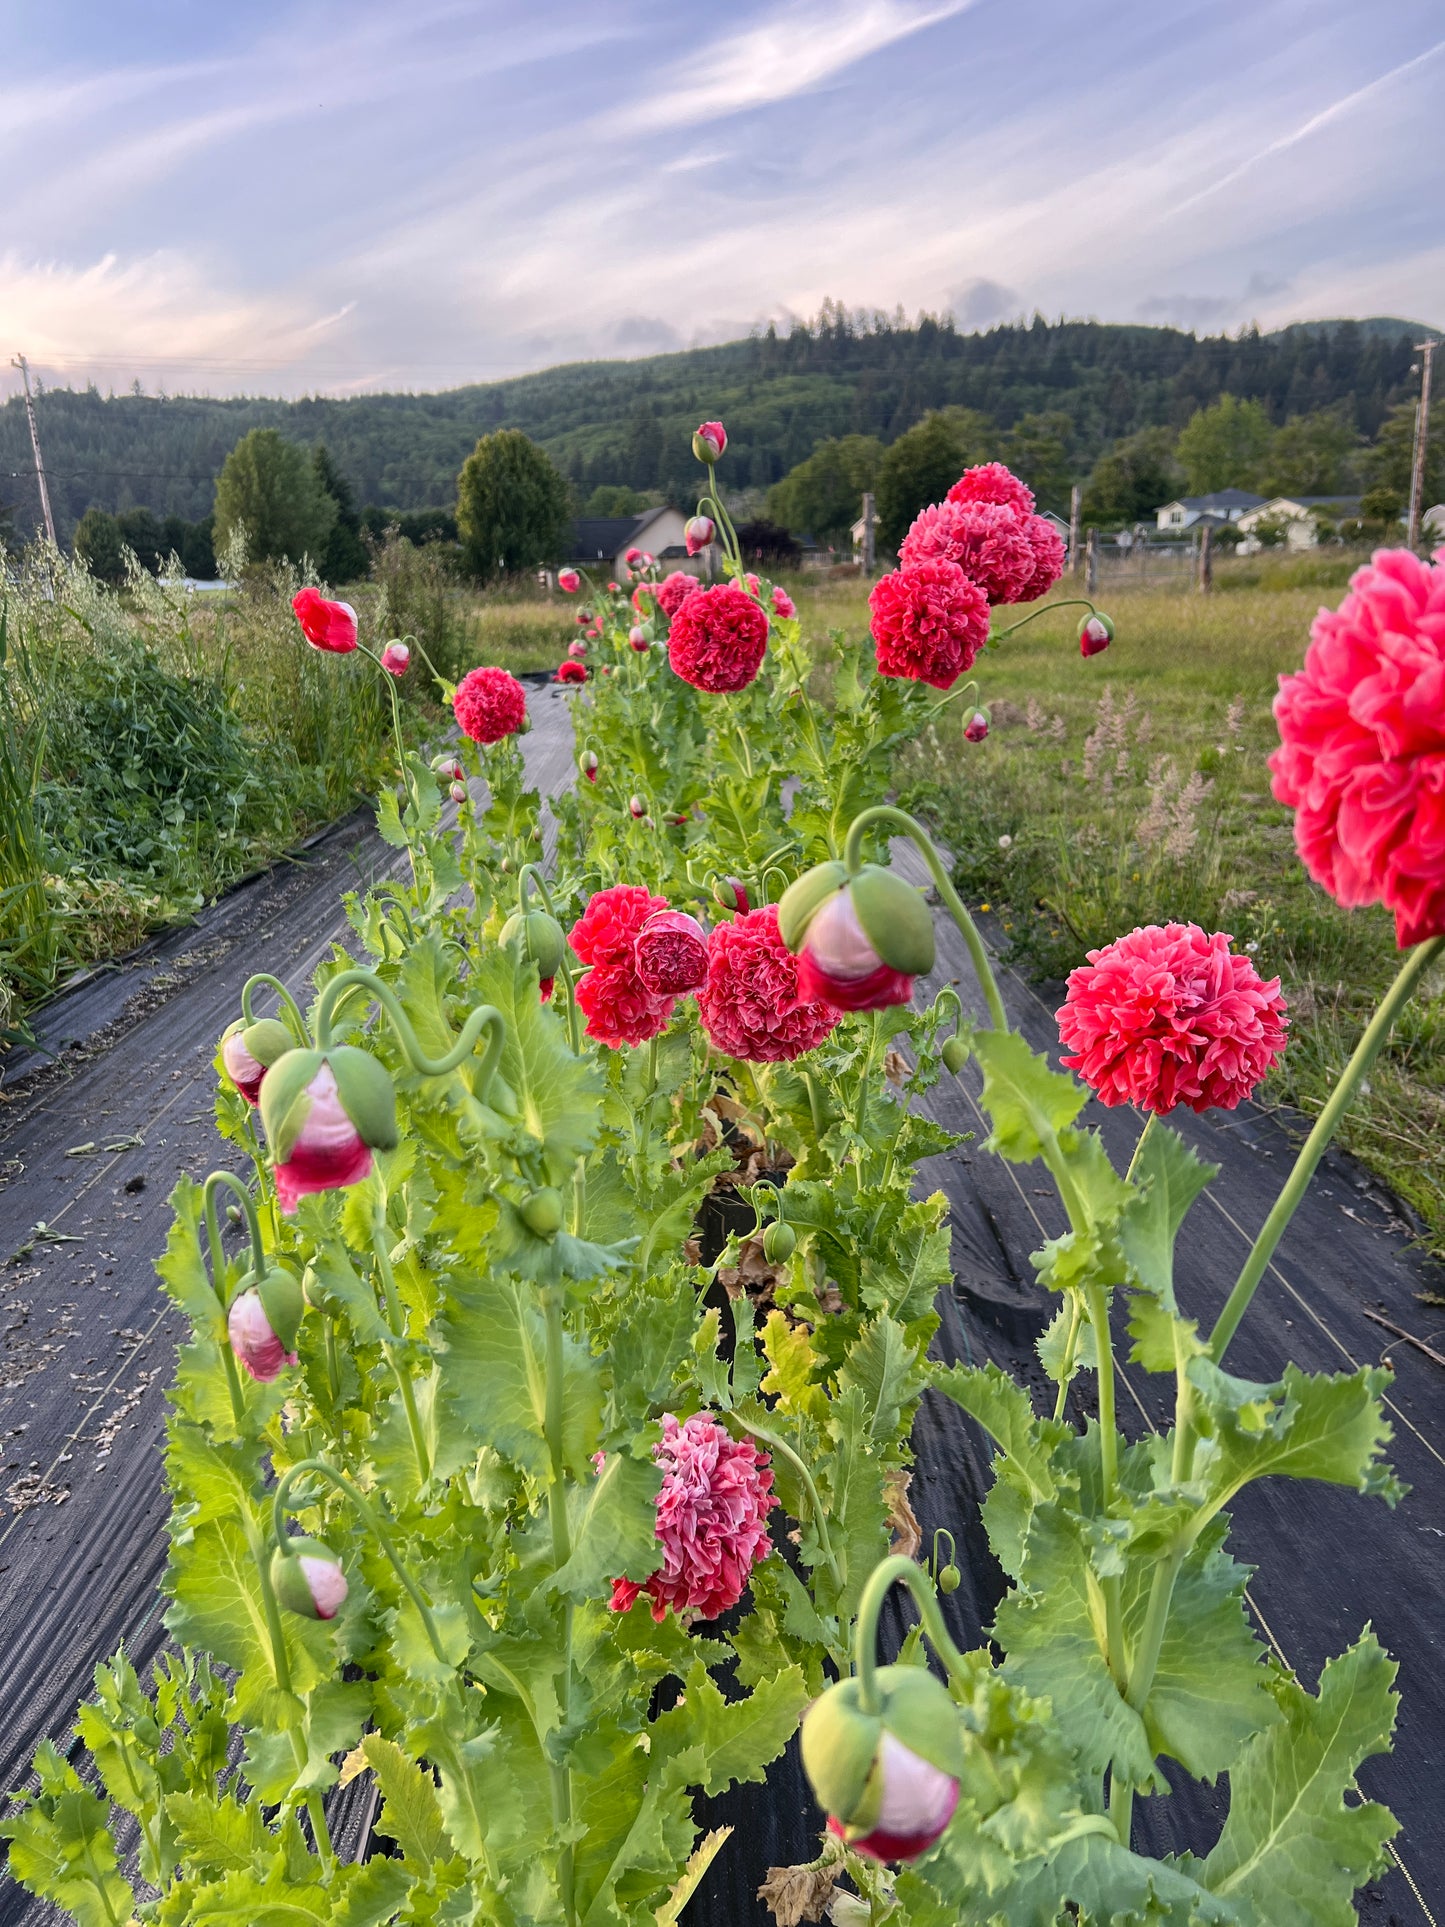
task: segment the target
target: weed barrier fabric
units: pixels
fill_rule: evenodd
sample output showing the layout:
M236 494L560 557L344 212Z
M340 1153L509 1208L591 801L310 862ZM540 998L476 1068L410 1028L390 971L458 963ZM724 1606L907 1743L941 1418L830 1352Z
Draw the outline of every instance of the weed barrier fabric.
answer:
M211 1054L250 971L268 963L296 988L345 928L339 896L398 859L356 820L320 840L308 866L259 878L147 955L164 968L131 973L144 998L102 975L41 1018L42 1035L89 1038L66 1063L26 1082L12 1098L0 1158L0 1259L10 1259L41 1221L81 1243L40 1243L0 1274L0 1624L6 1631L0 1690L0 1788L14 1787L40 1737L64 1740L93 1666L125 1639L138 1663L159 1648L165 1508L160 1472L162 1398L180 1325L162 1310L151 1266L165 1239L166 1198L180 1170L199 1175L213 1159ZM1411 1247L1402 1208L1344 1156L1327 1156L1227 1358L1235 1374L1270 1380L1289 1357L1312 1369L1347 1370L1387 1355L1399 1375L1390 1396L1394 1465L1413 1490L1400 1509L1326 1486L1253 1486L1236 1506L1233 1551L1261 1568L1249 1598L1260 1633L1313 1689L1321 1664L1371 1621L1400 1666L1401 1714L1396 1753L1365 1765L1361 1785L1396 1810L1402 1863L1357 1898L1366 1927L1445 1920L1445 1688L1439 1603L1445 1596L1445 1372L1365 1318L1370 1309L1424 1338L1438 1321L1417 1295L1442 1281ZM1052 1184L1042 1169L1012 1167L982 1153L975 1071L928 1094L939 1121L977 1137L923 1166L919 1183L950 1198L954 1288L939 1299L938 1359L997 1363L1027 1383L1040 1410L1054 1397L1031 1348L1051 1308L1034 1282L1026 1255L1064 1226ZM1212 1319L1288 1169L1298 1133L1294 1123L1253 1109L1170 1120L1224 1175L1187 1220L1179 1245L1179 1296L1190 1315ZM993 1449L962 1411L929 1392L916 1422L911 1500L929 1549L935 1527L953 1532L963 1582L943 1608L961 1644L982 1639L1004 1584L979 1522ZM737 1927L771 1920L755 1893L769 1867L815 1858L822 1821L802 1780L795 1740L766 1781L699 1804L700 1824L736 1827L683 1916L691 1927ZM1213 1842L1224 1793L1192 1787L1136 1805L1136 1839L1151 1851ZM565 696L536 689L525 747L531 781L553 791L572 781L572 738ZM1169 1384L1123 1365L1120 1422L1133 1439L1162 1417ZM1057 1051L1052 1001L1005 972L1004 996L1030 1043ZM920 997L953 979L967 1008L979 1005L960 939L939 920L939 967ZM366 1851L368 1801L361 1781L328 1802L339 1836L354 1855ZM1127 1163L1140 1120L1090 1103L1083 1121L1100 1128L1116 1165ZM38 1927L58 1916L0 1877L0 1927ZM886 1651L901 1641L906 1611L895 1594L882 1623ZM898 848L899 867L922 882L917 860Z

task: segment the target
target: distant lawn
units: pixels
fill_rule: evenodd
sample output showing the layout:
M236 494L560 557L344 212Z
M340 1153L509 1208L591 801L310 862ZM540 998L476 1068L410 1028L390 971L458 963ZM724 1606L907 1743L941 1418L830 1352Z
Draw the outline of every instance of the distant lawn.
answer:
M959 702L899 761L899 786L924 809L955 851L960 889L996 916L1012 960L1037 978L1059 979L1093 948L1142 923L1187 918L1250 945L1261 973L1282 977L1292 1016L1291 1044L1264 1096L1315 1113L1398 964L1391 919L1381 910L1345 913L1309 882L1294 852L1290 813L1271 799L1266 758L1278 742L1270 707L1280 674L1299 667L1316 608L1339 600L1356 558L1323 555L1225 562L1212 597L1183 588L1106 586L1096 599L1118 622L1117 639L1105 654L1085 661L1075 642L1077 610L1043 617L984 656L976 666L982 701L992 709L992 734L979 746L961 739L969 705ZM1434 1252L1445 1253L1445 973L1439 973L1404 1018L1341 1138L1422 1214ZM805 628L822 639L834 626L855 633L867 625L866 595L857 580L796 586Z

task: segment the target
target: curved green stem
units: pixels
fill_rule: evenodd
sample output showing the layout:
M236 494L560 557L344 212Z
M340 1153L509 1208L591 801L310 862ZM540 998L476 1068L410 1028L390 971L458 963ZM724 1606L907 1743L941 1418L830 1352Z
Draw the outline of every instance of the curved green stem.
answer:
M373 1249L387 1313L387 1322L395 1339L406 1340L405 1322L393 1274L384 1204L378 1198L373 1219ZM422 1428L411 1378L391 1343L383 1341L383 1348L397 1382L413 1447L420 1486L426 1486L431 1474L431 1460Z
M566 1565L571 1555L570 1522L568 1518L565 1443L566 1379L565 1342L565 1295L562 1287L550 1286L542 1292L545 1333L545 1381L544 1431L549 1457L548 1511L555 1571ZM567 1763L549 1759L554 1824L560 1832L570 1827L573 1812L571 1769ZM563 1605L564 1662L559 1682L558 1711L563 1729L570 1722L572 1670L572 1605L569 1598ZM562 1846L559 1858L559 1889L567 1927L576 1921L574 1848L570 1842Z
M1328 1145L1385 1042L1394 1023L1424 973L1445 950L1445 937L1435 937L1411 949L1302 1147L1291 1172L1259 1234L1209 1338L1209 1353L1216 1363L1222 1358L1286 1229Z
M262 972L251 975L241 989L241 1008L244 1021L248 1025L256 1021L253 1008L254 992L262 986L274 991L291 1024L301 1046L310 1047L311 1035L304 1017L291 992L278 978L269 973Z
M563 977L566 994L566 1015L568 1028L569 1046L574 1056L581 1054L581 1037L573 971L568 950L564 947L559 974Z
M292 1486L305 1474L314 1473L325 1478L354 1505L373 1534L418 1612L435 1656L445 1665L450 1663L441 1641L428 1600L401 1558L379 1513L349 1478L321 1459L311 1458L289 1467L278 1484L272 1502L273 1531L277 1544L284 1548L287 1542L285 1519Z
M909 836L923 856L939 894L963 936L988 1009L991 1024L998 1030L1007 1030L1008 1023L997 982L979 932L953 886L945 868L924 828L915 818L892 805L876 805L862 811L849 826L842 856L850 875L860 868L863 834L870 825L889 824Z
M521 866L518 873L518 906L520 911L526 912L529 889L535 889L540 896L547 913L555 918L555 909L542 867L529 861Z
M336 1007L346 993L354 987L364 987L386 1013L413 1070L430 1078L449 1074L472 1053L483 1030L489 1032L488 1045L477 1080L476 1096L484 1104L505 1045L505 1019L500 1011L490 1006L480 1006L469 1013L452 1048L440 1058L431 1058L422 1049L411 1024L394 992L372 971L356 968L342 971L325 985L316 1004L316 1047L323 1051L331 1047L331 1027Z
M259 1277L264 1264L264 1251L255 1203L247 1187L233 1173L218 1171L207 1176L202 1188L203 1213L211 1262L213 1288L220 1308L221 1333L219 1342L234 1419L239 1429L245 1419L245 1399L227 1327L228 1306L225 1291L225 1263L215 1199L216 1188L223 1185L234 1192L241 1201L246 1213L251 1250L251 1270Z
M962 696L972 692L975 704L977 704L980 686L976 678L971 678L967 681L958 685L937 702L929 705L924 718L925 724L931 724L945 710Z
M1126 1183L1133 1180L1145 1147L1158 1122L1158 1113L1151 1111L1148 1115L1135 1146L1125 1177Z
M861 1596L856 1623L854 1650L855 1672L859 1682L859 1702L862 1712L876 1716L880 1710L876 1681L877 1659L877 1623L884 1598L893 1584L902 1582L912 1594L919 1609L924 1630L953 1680L965 1686L967 1678L965 1657L948 1633L934 1589L922 1567L902 1553L885 1558L870 1575Z
M1086 608L1092 616L1098 613L1096 605L1085 597L1071 597L1041 605L1006 629L994 633L990 640L1000 641L1013 634L1023 627L1040 617L1068 607L1077 606Z
M729 1415L744 1430L787 1460L800 1479L807 1494L824 1559L839 1595L844 1591L844 1577L833 1549L828 1529L826 1515L810 1470L795 1450L780 1436L754 1423L736 1411Z

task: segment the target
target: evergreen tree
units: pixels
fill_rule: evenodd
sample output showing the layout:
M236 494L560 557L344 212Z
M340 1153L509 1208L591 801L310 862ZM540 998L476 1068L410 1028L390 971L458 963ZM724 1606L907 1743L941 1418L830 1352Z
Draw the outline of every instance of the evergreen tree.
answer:
M73 543L74 554L97 580L114 585L124 580L124 565L121 535L115 518L103 509L93 506L87 509L77 525Z
M546 454L519 430L507 429L482 437L460 471L458 489L457 521L466 571L483 582L503 573L515 574L559 559L565 547L571 515L568 484Z
M342 474L324 443L318 443L313 452L313 463L318 483L335 505L335 517L326 545L320 571L329 584L339 585L365 578L369 568L369 557L361 534L361 520L352 487Z

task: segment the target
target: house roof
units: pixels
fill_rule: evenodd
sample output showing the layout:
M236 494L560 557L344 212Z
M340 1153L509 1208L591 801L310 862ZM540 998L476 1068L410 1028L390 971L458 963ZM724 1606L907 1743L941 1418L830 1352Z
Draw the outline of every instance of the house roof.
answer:
M644 531L666 512L664 507L648 509L639 515L620 517L586 517L578 519L572 523L569 561L584 562L614 558L624 548L639 541Z
M1229 488L1197 497L1178 498L1161 506L1166 507L1180 506L1197 514L1215 513L1224 514L1231 510L1249 510L1263 505L1267 498L1251 492L1234 488Z
M1278 495L1262 502L1257 510L1247 511L1245 519L1259 519L1269 512L1290 509L1309 509L1323 508L1341 511L1347 514L1359 513L1361 497L1335 493L1334 495Z

